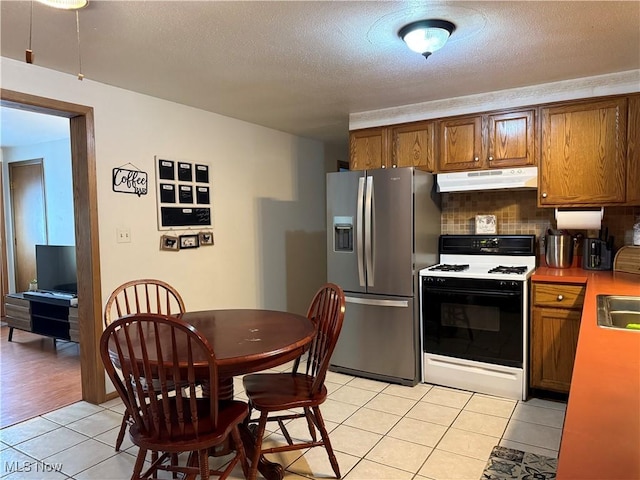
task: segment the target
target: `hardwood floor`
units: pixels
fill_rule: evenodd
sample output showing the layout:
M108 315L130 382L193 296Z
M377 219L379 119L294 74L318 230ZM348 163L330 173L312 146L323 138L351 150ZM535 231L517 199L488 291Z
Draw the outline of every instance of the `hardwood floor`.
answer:
M2 325L0 339L0 428L43 414L78 401L82 399L79 345L72 342L57 341L57 348L53 349L53 339L14 329L12 342L8 342L9 327Z

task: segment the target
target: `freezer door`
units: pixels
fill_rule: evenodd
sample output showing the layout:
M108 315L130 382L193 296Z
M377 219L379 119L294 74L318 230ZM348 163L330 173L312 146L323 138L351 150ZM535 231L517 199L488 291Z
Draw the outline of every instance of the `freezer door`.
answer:
M367 171L365 199L365 232L370 224L370 234L365 236L365 264L367 268L367 293L403 296L413 296L414 280L414 233L413 216L414 212L413 197L413 168L393 168Z
M366 286L366 280L364 258L364 219L363 215L365 180L363 171L333 172L327 174L327 275L328 281L338 284L346 291L365 292Z
M332 370L345 371L367 377L407 384L415 384L418 378L418 349L417 324L414 320L414 300L410 298L397 298L347 294L345 316L338 342L331 358Z

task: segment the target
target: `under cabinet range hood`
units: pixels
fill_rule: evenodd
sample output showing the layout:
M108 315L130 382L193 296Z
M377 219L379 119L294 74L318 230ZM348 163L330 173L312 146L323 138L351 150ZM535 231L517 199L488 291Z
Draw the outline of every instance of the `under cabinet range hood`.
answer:
M537 189L538 167L532 166L530 167L518 167L502 169L445 173L437 174L436 178L439 193L440 192L476 191L502 189Z

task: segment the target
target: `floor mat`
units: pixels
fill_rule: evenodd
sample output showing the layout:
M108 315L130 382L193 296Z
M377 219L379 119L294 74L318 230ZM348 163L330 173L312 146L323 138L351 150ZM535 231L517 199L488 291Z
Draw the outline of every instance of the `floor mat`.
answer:
M558 459L500 446L495 446L492 451L482 476L480 480L552 480L556 478L557 460Z

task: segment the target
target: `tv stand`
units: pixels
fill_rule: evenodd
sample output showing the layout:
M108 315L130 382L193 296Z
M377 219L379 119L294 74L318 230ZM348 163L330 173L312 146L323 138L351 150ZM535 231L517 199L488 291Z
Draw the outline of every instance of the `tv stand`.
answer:
M59 300L46 298L35 298L27 294L19 293L6 295L5 299L6 319L9 329L8 341L12 341L13 332L14 328L53 338L55 343L56 339L79 342L78 311L77 307L69 304L60 304Z

